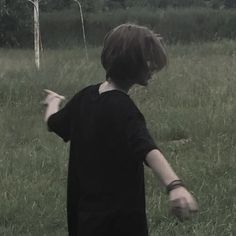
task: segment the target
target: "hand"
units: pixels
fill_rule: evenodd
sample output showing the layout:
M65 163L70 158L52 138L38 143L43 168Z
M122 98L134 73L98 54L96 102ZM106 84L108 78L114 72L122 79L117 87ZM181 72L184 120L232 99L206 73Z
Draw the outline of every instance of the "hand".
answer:
M192 213L196 213L198 210L198 206L196 201L192 195L188 192L186 188L182 187L178 187L178 188L171 190L169 194L169 199L170 203L171 213L181 220L187 219L190 218Z
M56 99L59 103L63 100L65 100L65 97L58 94L50 90L46 89L43 90L47 93L47 96L43 102L42 100L42 104L47 105L49 105L53 100L55 101Z

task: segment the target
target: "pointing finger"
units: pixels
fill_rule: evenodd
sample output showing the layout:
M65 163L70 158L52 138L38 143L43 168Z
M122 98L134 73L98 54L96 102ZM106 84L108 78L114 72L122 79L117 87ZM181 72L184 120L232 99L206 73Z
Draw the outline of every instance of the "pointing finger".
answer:
M65 97L54 92L48 89L44 89L44 91L50 95L52 95L62 100L65 100Z
M45 92L51 94L56 93L48 89L44 89Z

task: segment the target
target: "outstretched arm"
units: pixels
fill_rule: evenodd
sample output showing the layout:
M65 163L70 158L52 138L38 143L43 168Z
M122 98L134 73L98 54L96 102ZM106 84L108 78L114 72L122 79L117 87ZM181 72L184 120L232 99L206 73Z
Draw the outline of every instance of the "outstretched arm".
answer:
M148 164L164 185L165 187L173 181L179 179L175 172L174 172L172 168L163 155L159 150L156 149L149 152L146 157L146 160Z
M167 188L169 195L170 205L172 213L181 219L188 218L190 215L190 213L196 212L198 208L196 200L194 198L187 190L182 184L178 177L175 173L170 165L162 154L159 150L156 149L149 152L146 157L146 161L153 171Z

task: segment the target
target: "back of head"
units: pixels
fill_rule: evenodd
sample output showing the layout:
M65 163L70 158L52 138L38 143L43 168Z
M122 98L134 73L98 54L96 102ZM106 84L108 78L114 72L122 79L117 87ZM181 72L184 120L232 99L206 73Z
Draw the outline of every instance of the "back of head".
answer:
M167 56L166 51L160 37L147 28L133 24L126 23L119 26L110 31L105 37L104 41L104 45L101 58L102 64L106 72L106 77L109 78L118 83L134 84L135 83L141 84L145 84L144 80L148 77L150 77L152 72L159 71L167 64Z

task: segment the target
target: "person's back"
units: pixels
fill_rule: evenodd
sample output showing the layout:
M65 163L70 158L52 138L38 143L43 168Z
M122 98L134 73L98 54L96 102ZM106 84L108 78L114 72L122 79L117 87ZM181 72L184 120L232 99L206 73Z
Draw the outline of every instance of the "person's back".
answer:
M83 222L84 218L88 217L88 213L93 219L93 211L100 212L100 219L109 216L109 222L112 222L102 229L103 236L108 226L113 224L114 233L122 230L121 221L124 225L128 220L130 224L125 226L126 232L130 229L134 233L134 228L138 229L137 233L143 233L147 229L146 225L145 204L144 178L143 161L147 153L156 147L146 128L145 121L143 116L128 95L118 90L112 90L99 94L100 83L99 85L90 86L82 91L74 97L64 110L67 110L67 115L70 111L70 142L71 140L68 185L68 220L71 227L70 231L75 235L78 229L73 226L70 222L79 221ZM51 129L57 132L58 128L56 125L62 117L63 112L52 115L49 119L48 124ZM67 142L66 131L67 127L65 127L63 132L61 126L58 134ZM122 214L122 221L118 216ZM78 216L77 212L83 212ZM136 220L132 223L134 216Z

